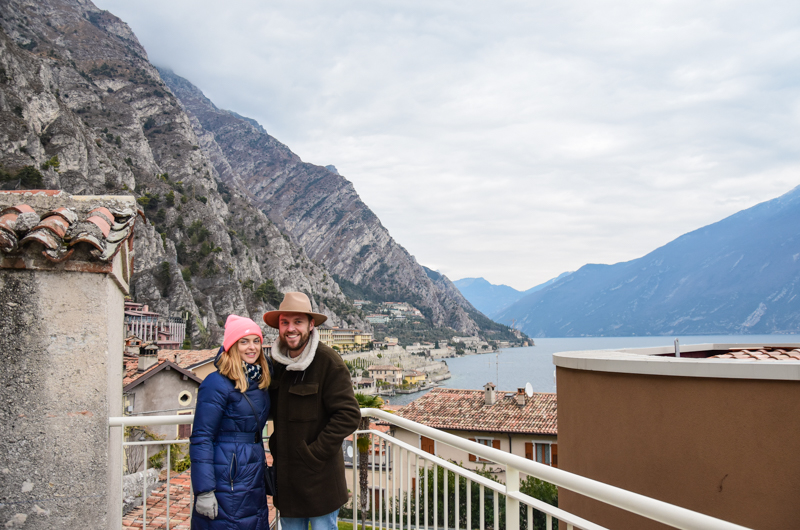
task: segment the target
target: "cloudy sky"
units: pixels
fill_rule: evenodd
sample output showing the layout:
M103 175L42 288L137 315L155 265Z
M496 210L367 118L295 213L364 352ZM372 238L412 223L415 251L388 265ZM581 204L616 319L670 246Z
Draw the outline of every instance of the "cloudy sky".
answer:
M254 118L307 162L338 167L395 238L423 264L456 279L479 276L523 290L588 263L613 263L637 258L683 234L791 190L800 180L800 2L705 1L524 1L326 1L94 0L130 24L155 64L170 68L199 87L218 106Z

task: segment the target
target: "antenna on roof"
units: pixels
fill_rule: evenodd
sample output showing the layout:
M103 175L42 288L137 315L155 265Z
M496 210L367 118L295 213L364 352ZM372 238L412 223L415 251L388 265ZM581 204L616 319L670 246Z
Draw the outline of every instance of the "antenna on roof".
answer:
M530 382L527 382L525 386L525 393L528 398L531 398L533 395L533 388Z

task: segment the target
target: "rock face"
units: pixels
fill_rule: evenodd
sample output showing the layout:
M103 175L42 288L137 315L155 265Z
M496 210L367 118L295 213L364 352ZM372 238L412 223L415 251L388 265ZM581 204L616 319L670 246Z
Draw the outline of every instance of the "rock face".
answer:
M547 287L521 299L500 314L499 321L516 318L522 330L532 336L546 337L702 334L754 334L797 333L800 322L800 186L783 196L742 211L721 221L686 234L639 259L612 265L587 265Z
M437 326L450 326L461 333L474 334L480 330L470 313L476 311L449 281L435 282L407 251L393 239L374 213L362 202L351 183L341 176L333 166L322 167L302 162L299 157L253 122L234 113L219 109L188 81L168 71L160 70L161 75L191 117L195 132L202 141L202 147L209 153L219 175L226 184L250 195L268 217L295 240L312 259L321 263L335 275L382 294L388 299L413 303Z
M247 315L259 322L262 313L277 306L284 291L304 291L312 296L315 309L330 316L330 324L371 329L342 293L336 277L367 287L391 300L408 301L419 307L434 325L451 327L465 335L479 332L471 305L447 282L433 281L407 251L393 240L375 215L362 203L352 185L333 169L306 164L253 120L216 108L191 83L165 72L168 87L125 22L83 0L0 0L0 187L7 189L62 189L74 194L133 194L150 222L137 224L135 239L136 265L132 286L134 298L162 314L188 317L188 334L199 348L221 343L224 318L231 313Z
M303 248L254 205L250 196L222 183L234 181L210 135L196 135L192 121L160 77L128 26L112 15L80 0L39 0L35 2L3 0L0 7L0 184L8 190L16 187L62 189L74 194L135 194L150 223L136 225L133 295L160 313L189 315L189 333L198 347L221 343L223 319L230 313L249 315L256 320L280 301L280 292L295 290L315 294L314 307L330 317L332 324L370 327L358 319L357 312L350 312L344 321L332 307L350 307L330 271L307 256Z

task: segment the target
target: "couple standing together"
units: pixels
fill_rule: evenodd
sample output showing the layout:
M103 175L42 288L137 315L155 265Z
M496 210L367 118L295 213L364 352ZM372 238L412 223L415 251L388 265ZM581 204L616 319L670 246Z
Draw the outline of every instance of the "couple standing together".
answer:
M261 328L251 319L232 315L227 318L223 344L215 362L218 371L208 375L199 388L190 448L192 485L196 496L191 526L193 530L265 530L269 528L269 514L264 483L264 452L261 433L271 412L275 429L268 442L277 470L277 492L273 500L280 513L283 530L307 530L310 522L313 530L336 530L338 510L348 499L341 442L358 427L361 416L353 391L348 369L334 350L320 342L317 327L328 318L324 315L312 312L309 298L304 293L287 293L278 310L265 313L263 318L268 325L279 330L279 336L273 345L270 364L263 354Z

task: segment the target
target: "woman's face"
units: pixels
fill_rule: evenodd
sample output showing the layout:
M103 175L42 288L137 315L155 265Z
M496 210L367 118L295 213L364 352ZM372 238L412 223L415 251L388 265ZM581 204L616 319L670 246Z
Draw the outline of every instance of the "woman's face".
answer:
M241 358L249 364L255 364L262 350L261 338L257 335L248 335L241 338L237 343L237 348Z

